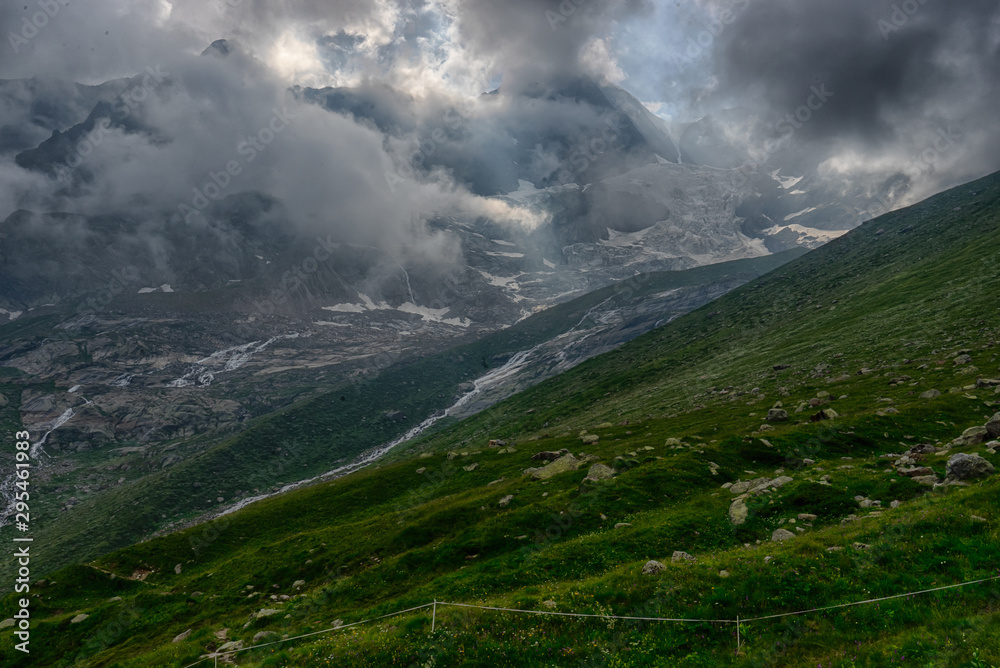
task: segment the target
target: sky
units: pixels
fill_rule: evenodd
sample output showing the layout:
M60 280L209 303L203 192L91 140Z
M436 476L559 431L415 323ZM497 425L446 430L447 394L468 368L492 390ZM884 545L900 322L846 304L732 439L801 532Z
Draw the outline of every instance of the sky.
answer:
M88 213L104 208L173 209L197 197L191 192L235 161L241 169L227 189L266 189L287 202L295 219L320 221L362 241L412 247L412 211L444 207L537 224L531 214L474 193L442 169L394 182L386 197L386 178L420 139L404 130L448 125L445 114L462 108L462 142L451 146L486 151L509 140L497 123L537 122L538 116L519 115L516 97L548 83L586 75L615 83L633 94L677 132L704 116L720 117L729 140L751 151L766 151L793 127L796 150L834 185L882 182L894 173L906 174L911 186L897 206L1000 169L1000 9L996 0L514 0L296 0L281 2L258 0L25 0L0 6L0 78L94 84L151 71L169 72L171 84L147 83L146 100L133 116L158 130L149 137L110 130L86 167L98 177L57 206ZM347 86L394 109L398 133L290 101L292 87ZM47 178L16 166L0 153L0 216L58 198ZM39 130L21 127L32 110L9 95L0 106L0 138ZM277 114L283 131L260 151L251 170L244 139L267 127ZM499 111L475 107L481 94L500 87L507 102ZM199 55L217 39L227 39L235 55L208 59ZM586 111L552 109L553 123ZM421 241L438 253L443 241L429 237ZM794 117L811 104L808 123ZM72 106L67 93L57 103Z

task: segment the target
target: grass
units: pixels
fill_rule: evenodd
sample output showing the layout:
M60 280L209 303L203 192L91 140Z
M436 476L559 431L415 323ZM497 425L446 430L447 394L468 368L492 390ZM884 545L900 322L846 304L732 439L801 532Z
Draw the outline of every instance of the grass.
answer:
M221 520L118 550L91 562L63 569L32 588L36 666L185 666L221 644L217 631L250 644L259 632L295 636L439 600L503 607L582 613L717 619L749 618L897 594L997 575L999 477L935 491L892 473L886 456L922 442L943 445L996 412L1000 395L975 381L998 376L1000 253L992 242L1000 220L1000 176L992 176L883 217L655 331L406 447L413 450L337 481L263 501ZM433 634L427 610L237 655L242 666L805 666L1000 666L1000 587L997 582L869 605L744 624L739 655L732 624L656 624L553 618L439 607ZM583 483L584 469L535 483L522 474L535 451L564 449L595 455L620 472L611 482ZM733 498L724 483L780 474L793 481L750 502L748 522L734 527L726 515ZM923 464L943 474L950 453L975 451L1000 467L1000 458L978 445L927 456ZM780 401L792 416L788 422L764 423L767 410ZM659 577L640 574L649 558L667 564ZM840 417L816 423L809 419L819 408L833 408ZM514 443L515 453L486 447L494 437ZM777 528L792 528L793 540L770 542ZM671 563L676 549L693 554L695 562ZM880 500L881 507L861 508L855 496ZM977 371L952 360L967 350ZM14 665L7 636L0 665ZM918 396L932 387L944 393L931 400ZM0 618L14 611L8 597ZM264 607L281 612L257 618Z

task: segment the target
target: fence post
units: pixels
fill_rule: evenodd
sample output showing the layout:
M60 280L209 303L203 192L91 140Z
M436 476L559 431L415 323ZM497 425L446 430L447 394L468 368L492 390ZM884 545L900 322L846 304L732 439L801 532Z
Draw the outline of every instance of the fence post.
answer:
M739 615L737 614L736 622L737 630L737 656L739 655L741 646L740 626L739 619Z
M436 611L437 603L436 598L433 603L432 620L432 633L434 633L436 624Z

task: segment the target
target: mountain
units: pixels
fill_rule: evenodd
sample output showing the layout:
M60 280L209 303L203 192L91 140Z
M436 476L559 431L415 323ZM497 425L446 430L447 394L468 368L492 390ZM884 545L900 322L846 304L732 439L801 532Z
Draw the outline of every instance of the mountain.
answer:
M995 577L997 445L997 374L1000 322L994 304L1000 273L994 238L1000 213L1000 173L875 220L657 329L452 425L428 433L364 471L249 505L237 513L58 571L31 587L33 636L45 665L187 665L231 642L226 650L317 632L440 600L492 607L486 610L440 606L420 611L234 655L240 665L575 665L613 660L622 665L889 665L906 656L925 665L987 665L1000 661L995 622L997 581L894 599L882 598ZM738 653L733 623L647 624L611 616L753 620L741 626ZM597 615L588 620L507 613L495 608ZM874 599L878 602L771 619L775 615ZM10 617L18 606L13 596L5 599L0 617Z
M43 518L49 542L41 557L52 569L82 555L92 556L185 524L333 470L354 468L357 457L441 422L467 415L625 342L797 257L800 251L679 271L640 275L538 313L496 333L460 338L461 345L445 348L441 329L457 327L433 315L382 308L314 312L315 322L298 322L302 329L284 329L296 321L275 316L260 325L226 309L234 297L212 292L201 305L175 293L120 297L97 315L40 317L0 328L7 346L0 350L5 375L0 390L8 398L4 413L31 432L39 467L37 517ZM14 518L13 477L2 485L5 524ZM241 332L245 338L226 342L219 332ZM404 323L410 333L400 341L398 326Z

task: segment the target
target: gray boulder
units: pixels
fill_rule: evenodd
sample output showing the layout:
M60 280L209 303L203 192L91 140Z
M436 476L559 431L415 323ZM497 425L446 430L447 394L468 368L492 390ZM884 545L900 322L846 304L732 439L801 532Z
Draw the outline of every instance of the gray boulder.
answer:
M767 421L772 422L786 421L789 420L789 415L787 411L782 408L773 408L769 410L767 416Z
M772 534L771 538L772 542L781 542L795 537L795 534L785 529L776 529Z
M612 479L615 475L615 471L610 467L600 463L591 465L585 480L594 482L598 481Z
M575 470L580 466L581 462L571 454L567 454L539 469L531 474L532 480L545 480L562 473Z
M671 560L673 563L677 563L687 561L696 561L695 557L683 551L675 551L672 556Z
M749 511L744 499L741 497L735 500L731 505L728 513L731 523L736 526L742 525L747 519Z
M952 441L952 447L964 447L982 444L988 440L989 433L986 427L978 426L966 429L961 436Z
M935 398L941 396L941 392L935 389L931 389L924 392L919 395L921 399L925 399L926 400Z
M985 428L990 436L994 438L1000 438L1000 411L992 416L985 426Z
M950 457L947 463L947 478L951 480L963 481L966 480L983 478L994 474L995 470L992 464L978 454L972 454L958 453Z
M650 560L642 567L642 574L647 575L656 575L666 570L666 566L658 561Z

